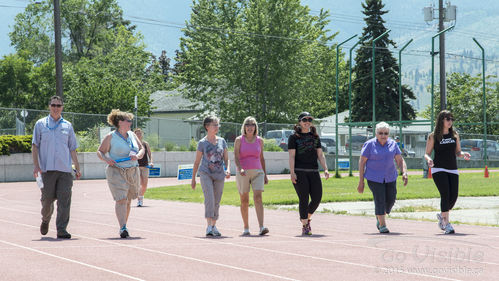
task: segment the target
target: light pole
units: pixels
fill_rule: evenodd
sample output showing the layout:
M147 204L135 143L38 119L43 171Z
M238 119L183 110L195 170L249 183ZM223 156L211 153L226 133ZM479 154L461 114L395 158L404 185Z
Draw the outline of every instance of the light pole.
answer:
M372 124L373 136L375 133L376 120L375 105L375 55L375 43L380 39L386 35L392 30L388 29L383 33L374 39L373 38L372 47L372 111L373 109L372 116Z
M401 54L404 49L414 40L412 39L410 39L399 51L399 123L399 132L400 140L402 144L404 143L402 135L402 69L401 71L402 65L402 61Z
M355 43L349 50L349 123L353 122L352 121L351 119L352 109L352 87L351 83L352 69L352 52L355 47L363 41L370 37L369 35L366 35ZM352 129L350 124L349 127L349 163L351 163L352 163L352 154L351 137L351 133ZM352 169L352 165L350 164L349 167L349 176L353 176Z
M484 147L484 163L486 167L487 165L487 138L486 140L487 132L487 126L486 105L487 107L486 98L485 77L485 54L484 49L474 37L473 39L474 41L478 46L481 50L482 54L482 81L483 101L482 100L483 108L483 131L484 137L483 135Z
M336 107L336 114L335 133L336 131L335 138L336 143L335 150L335 177L339 179L340 175L338 169L338 106L339 84L339 47L345 43L358 36L354 35L352 36L346 40L340 43L336 46Z
M135 95L134 100L134 105L135 121L135 128L139 127L138 126L138 108L137 95Z
M432 48L431 55L432 59L431 78L431 127L431 131L433 131L434 125L434 57L436 54L434 51L434 39L441 34L446 32L450 30L456 26L454 25L453 25L439 32L433 36L432 37ZM445 69L440 69L440 72L445 72ZM441 57L444 54L440 54Z

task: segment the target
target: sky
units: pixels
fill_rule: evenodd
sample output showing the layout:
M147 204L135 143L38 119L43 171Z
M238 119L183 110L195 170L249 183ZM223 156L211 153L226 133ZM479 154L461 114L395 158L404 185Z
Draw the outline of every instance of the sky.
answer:
M181 28L190 17L191 0L117 0L123 9L125 18L131 20L142 34L148 50L158 55L165 49L170 57L174 55L174 51L179 48L179 39L182 35ZM330 25L331 33L340 31L336 38L340 41L355 34L361 34L363 25L361 9L361 1L341 0L302 0L302 4L310 6L312 14L317 14L321 8L329 9L331 13L332 24ZM15 15L23 11L23 9L31 0L0 0L0 18L2 23L0 27L0 56L13 52L8 34L12 29ZM423 15L420 10L411 20L404 19L404 10L399 13L388 13L386 19L393 19L401 21L395 23L406 24L411 23L424 28ZM417 3L421 10L425 1L409 0L403 0L408 3ZM386 9L391 9L395 0L386 1ZM401 32L394 32L394 36L400 36Z
M162 50L167 50L167 57L174 58L175 50L179 48L179 40L182 35L181 29L190 16L192 0L117 0L124 12L124 17L137 26L137 30L143 35L146 48L156 56L160 55ZM408 57L408 68L427 67L427 58L423 60L421 56L427 56L431 45L431 36L437 32L436 20L430 23L424 23L422 9L432 3L437 4L437 0L385 0L385 10L391 11L383 17L386 22L386 26L391 29L390 38L401 46L412 38L413 42L404 52ZM499 49L499 17L495 11L499 11L499 1L493 0L481 0L478 6L474 0L453 0L452 4L458 7L458 18L455 29L446 35L448 40L446 52L460 52L464 49L473 50L478 57L480 52L471 37L476 37L488 51L487 56ZM362 9L360 0L302 0L302 4L310 7L312 13L319 13L321 8L329 10L331 22L328 27L331 33L338 33L333 43L340 42L356 34L360 35L364 26ZM16 14L22 12L24 8L31 0L0 0L0 57L13 52L8 35L12 28ZM354 44L355 39L342 46L347 50Z

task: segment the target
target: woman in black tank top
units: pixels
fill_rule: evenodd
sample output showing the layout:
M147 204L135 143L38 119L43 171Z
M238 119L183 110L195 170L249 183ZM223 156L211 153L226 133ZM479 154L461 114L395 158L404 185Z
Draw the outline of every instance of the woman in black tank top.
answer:
M445 234L451 234L455 232L452 226L449 222L449 212L454 206L457 200L459 180L456 157L462 157L466 160L470 160L470 154L466 152L464 154L461 149L459 136L452 126L454 119L450 111L444 110L439 113L434 131L429 135L426 146L425 158L430 168L433 179L439 191L441 198L440 206L442 212L437 214L439 228L445 231ZM434 160L430 156L434 149Z
M143 201L144 195L147 189L149 172L149 167L153 167L152 155L150 147L147 142L143 140L143 131L139 128L135 128L134 132L145 149L144 156L140 159L138 161L140 173L140 183L141 187L139 191L138 201L137 203L137 207L143 207Z

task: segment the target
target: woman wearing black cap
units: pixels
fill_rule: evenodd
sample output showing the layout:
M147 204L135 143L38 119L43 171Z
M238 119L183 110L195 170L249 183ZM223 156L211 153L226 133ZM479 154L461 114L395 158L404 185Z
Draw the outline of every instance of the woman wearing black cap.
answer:
M307 112L302 112L298 118L299 123L294 127L295 133L289 137L288 144L289 160L291 180L299 198L299 207L300 219L302 223L302 235L312 235L310 223L312 215L320 204L322 196L322 184L317 161L318 159L324 169L325 179L329 178L328 170L321 146L321 142L316 129L312 124L314 118ZM311 200L309 203L309 196Z

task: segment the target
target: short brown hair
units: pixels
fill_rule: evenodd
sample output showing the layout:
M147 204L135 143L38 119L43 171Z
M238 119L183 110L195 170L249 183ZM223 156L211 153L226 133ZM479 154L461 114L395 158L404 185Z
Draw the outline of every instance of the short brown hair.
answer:
M207 129L207 125L208 125L213 122L219 122L219 118L215 116L208 116L204 118L203 123L203 127L204 127L206 131Z
M51 105L52 101L54 100L58 100L62 103L60 104L64 104L63 99L62 97L56 95L52 96L49 100L48 105Z
M126 119L132 120L134 117L135 116L131 113L125 112L118 109L113 109L109 115L108 113L107 120L108 124L109 124L117 128L118 128L119 122L119 121L123 121Z

